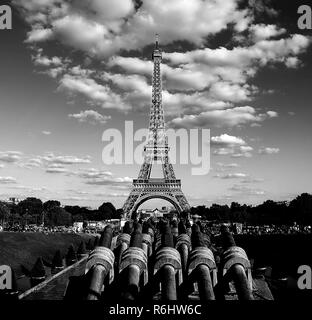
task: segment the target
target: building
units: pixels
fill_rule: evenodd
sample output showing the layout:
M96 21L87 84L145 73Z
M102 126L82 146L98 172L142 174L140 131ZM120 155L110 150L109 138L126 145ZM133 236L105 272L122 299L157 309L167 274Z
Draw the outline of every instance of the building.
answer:
M73 230L76 232L82 232L83 230L83 222L74 222L73 225Z

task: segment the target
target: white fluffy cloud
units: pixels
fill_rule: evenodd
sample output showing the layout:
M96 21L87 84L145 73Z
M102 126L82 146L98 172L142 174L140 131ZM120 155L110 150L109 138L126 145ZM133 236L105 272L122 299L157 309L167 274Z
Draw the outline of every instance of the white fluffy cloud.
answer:
M242 138L234 136L231 136L227 134L221 134L223 135L212 137L211 138L211 144L214 146L226 146L228 147L245 145L246 143Z
M39 158L49 164L72 165L73 164L87 164L91 163L90 157L87 156L83 158L78 157L70 155L56 155L52 153L49 153ZM56 167L52 168L55 169L55 168Z
M259 154L275 154L279 153L280 149L275 147L262 147L264 148L260 148L258 151Z
M231 155L234 158L244 158L242 157L248 158L252 157L252 153L253 149L251 146L240 146L236 152Z
M60 168L56 167L57 168L52 167L48 167L46 170L47 173L51 173L55 174L60 173L64 173L68 172L68 169L64 168Z
M3 151L1 152L0 153L0 161L9 163L13 163L18 161L20 160L23 153L18 151Z
M230 173L226 174L218 174L214 176L222 179L239 179L248 177L248 175L243 173Z
M265 39L269 39L273 37L279 36L286 33L286 30L283 28L279 29L276 25L274 25L257 24L251 26L250 29L253 35L255 41L263 40Z
M211 126L222 127L230 127L237 126L245 124L257 122L261 122L270 117L268 114L261 114L257 113L253 107L249 106L243 107L235 107L230 109L220 110L215 110L203 112L197 115L184 115L186 116L176 118L171 121L171 126L178 128L184 127L188 128L197 127L207 127Z
M126 110L130 108L121 98L120 96L112 91L109 86L97 83L94 79L66 74L60 81L59 90L65 90L71 93L76 94L78 93L95 102L104 108L119 109Z
M156 30L160 33L163 44L178 40L187 40L197 45L201 45L209 34L215 34L226 28L228 24L234 24L237 30L242 31L246 29L251 19L248 10L239 10L237 0L230 0L226 1L220 0L194 0L190 1L184 0L173 0L169 2L164 0L144 0L136 11L134 1L124 0L111 1L107 0L90 0L82 2L77 0L70 2L64 1L44 1L41 7L36 0L26 1L14 0L15 6L22 8L28 22L32 25L32 29L28 34L27 42L36 42L51 39L56 39L70 46L98 55L106 55L124 49L132 49L141 48L148 44L154 36Z
M83 179L86 184L93 185L107 185L113 187L129 187L133 180L129 177L115 177L112 172L105 170L98 169L94 168L88 168L86 169L82 169L77 172L73 173L74 174Z
M53 37L53 33L51 29L37 28L33 28L29 33L28 31L28 36L26 42L30 43L37 42L42 42L50 39Z
M104 124L112 117L103 115L94 110L86 110L84 111L80 111L80 113L73 114L69 114L69 117L72 118L76 119L80 122L88 122L92 124L93 124L99 123Z
M217 165L222 168L236 168L240 166L236 163L225 163L227 164L219 162L218 161Z
M147 0L136 2L129 0L88 0L84 1L48 0L30 0L26 2L21 0L14 0L13 3L19 8L32 29L27 36L27 43L34 43L49 40L57 41L68 47L81 51L87 55L89 60L96 57L104 60L102 64L104 71L83 69L80 65L72 66L72 61L55 56L49 57L39 50L32 58L38 68L47 68L43 72L59 81L59 89L68 92L72 95L82 95L91 103L106 109L116 109L122 111L145 111L150 104L151 95L150 80L153 66L152 62L136 57L123 57L124 50L139 50L152 43L156 32L160 34L161 44L171 44L176 41L185 40L192 44L194 50L164 53L164 62L162 66L163 82L163 101L167 116L172 119L170 124L175 127L231 127L249 124L255 126L266 119L277 117L277 111L259 112L249 105L261 89L250 83L258 70L273 63L281 63L290 69L300 66L300 54L305 52L311 41L308 37L299 34L289 35L286 30L272 24L255 23L255 17L259 11L258 7L269 14L268 8L250 3L243 9L239 0L181 0L159 1ZM207 48L207 39L226 29L233 30L233 39L238 39L244 35L246 39L231 47Z
M311 42L308 37L299 34L295 34L285 38L277 40L273 39L259 41L248 47L244 47L240 46L229 49L222 47L215 49L206 48L190 51L183 53L180 52L166 53L165 58L169 60L172 65L177 65L194 63L217 67L226 67L240 68L244 71L249 71L245 68L252 66L254 63L259 62L263 65L269 62L285 62L288 56L293 56L304 52Z
M0 175L0 184L9 184L16 183L16 179L12 177L9 176L5 177L1 177Z
M259 196L265 195L265 191L264 190L256 189L249 187L245 185L235 184L229 190L237 192L243 194L241 195Z

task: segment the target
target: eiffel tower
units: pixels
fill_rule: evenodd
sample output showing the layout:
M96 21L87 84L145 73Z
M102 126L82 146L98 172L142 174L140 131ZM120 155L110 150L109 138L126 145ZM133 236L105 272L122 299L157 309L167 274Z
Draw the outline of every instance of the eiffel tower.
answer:
M132 189L123 207L123 210L126 217L131 217L142 203L150 199L159 198L169 201L179 213L190 210L190 206L186 198L181 189L181 180L176 179L172 164L170 163L168 155L169 151L168 141L166 133L164 115L164 110L162 104L162 91L161 72L160 68L162 59L162 53L159 47L158 35L156 35L155 47L153 53L153 58L154 66L152 82L152 103L150 112L149 133L147 143L144 148L144 161L139 173L138 179L134 179ZM163 174L163 178L151 178L152 165L156 163L161 163Z

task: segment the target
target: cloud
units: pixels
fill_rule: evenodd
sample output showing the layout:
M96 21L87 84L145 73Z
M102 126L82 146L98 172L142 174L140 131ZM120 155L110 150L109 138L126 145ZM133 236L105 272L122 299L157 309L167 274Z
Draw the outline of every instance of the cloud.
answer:
M254 183L260 183L264 181L265 180L261 178L257 178L249 177L241 181L241 183L247 183L245 184Z
M240 46L229 49L222 47L215 49L207 48L184 52L172 52L164 53L165 60L162 66L164 81L163 101L170 115L180 115L172 121L175 126L175 122L202 121L207 116L204 112L221 111L220 118L238 110L237 108L253 108L249 106L243 107L233 105L235 104L253 100L254 96L260 91L257 87L248 83L256 74L259 69L274 63L284 63L287 67L296 56L304 52L310 44L310 38L297 34L283 39L277 39L266 38L246 47ZM129 81L139 75L141 80L141 87L129 87L123 90L128 90L129 94L125 95L132 106L145 105L149 102L148 87L144 77L150 75L152 71L152 63L135 57L125 57L115 56L109 59L108 66L120 68L132 76L127 76ZM240 118L239 124L250 123L253 127L266 119L277 117L277 111L270 111L256 114L254 109L249 111ZM283 29L270 26L267 31L271 30L271 36L284 33ZM232 126L231 122L224 125ZM181 120L184 114L185 119Z
M16 183L16 179L12 177L9 176L5 177L1 177L0 175L0 184L9 184Z
M246 141L239 137L233 136L231 136L227 134L222 134L222 135L214 137L211 138L211 146L216 148L213 150L213 154L216 155L221 155L223 156L230 155L235 158L244 157L252 157L252 155L251 151L253 151L252 147L247 145ZM222 162L221 165L222 167Z
M275 154L279 153L280 149L279 148L271 147L263 147L259 149L258 152L260 154L268 155L271 154Z
M298 58L299 57L289 57L287 58L285 63L288 68L296 68L300 66L301 62Z
M130 186L132 183L132 178L126 177L118 177L114 176L112 172L105 170L98 169L94 168L88 168L84 169L80 169L79 171L72 173L75 175L83 179L86 184L92 185L96 185L121 186Z
M225 148L221 147L223 148L219 148L213 151L214 156L215 155L218 155L222 156L229 155L234 153L234 149L232 148Z
M247 84L242 85L240 84L234 84L230 82L224 81L219 81L212 84L209 91L212 97L218 100L234 102L238 102L250 100L250 97L249 97L252 93L252 87Z
M219 174L215 175L215 177L223 179L239 179L248 177L248 175L243 173L229 173L227 174Z
M42 134L45 135L51 135L51 132L49 131L42 131Z
M231 156L234 158L241 158L243 157L248 158L252 157L252 153L253 149L251 146L240 146Z
M58 89L67 92L70 96L81 95L91 104L107 109L113 109L121 111L145 111L150 103L151 90L149 81L153 66L152 62L135 57L124 57L124 52L132 50L140 50L151 44L156 30L160 34L161 44L175 44L178 51L182 46L176 41L187 41L191 46L189 51L163 53L164 61L162 65L163 83L163 101L167 116L173 120L169 123L174 127L203 127L207 126L228 127L248 125L257 126L266 119L277 117L277 112L271 111L264 113L248 105L261 91L258 87L250 83L260 69L273 64L283 64L290 69L300 66L299 55L306 51L311 42L309 37L298 34L286 35L286 30L272 24L255 23L255 17L260 11L272 16L274 11L269 5L249 2L249 5L240 5L237 0L194 0L190 1L184 0L159 1L147 0L142 1L120 0L92 0L84 1L44 0L40 6L37 0L13 0L32 29L28 34L27 42L31 43L52 40L84 53L84 58L95 63L94 58L103 59L103 72L98 71L98 66L93 70L85 69L78 65L72 66L73 61L54 55L46 56L40 48L33 56L34 64L44 73L57 80L59 84ZM226 47L206 48L207 38L211 39L222 30L229 30L236 41L233 45ZM236 40L243 36L244 40Z
M71 118L77 119L80 122L88 122L92 124L94 124L98 123L105 124L110 118L111 120L111 116L106 116L101 114L96 111L92 110L86 110L84 111L80 111L80 113L74 114L69 114L68 116Z
M278 13L275 9L270 6L271 4L271 0L249 0L248 2L255 15L260 17L263 18L263 16L274 17L275 17L279 14Z
M151 0L143 0L135 11L135 1L127 0L120 0L112 2L108 0L90 0L85 3L80 1L45 1L41 7L35 0L30 1L14 0L14 4L19 8L32 29L27 36L27 43L34 43L54 39L74 48L99 56L105 56L121 50L128 50L142 48L147 45L154 36L156 29L160 34L162 42L166 44L178 40L186 40L197 45L202 45L208 35L217 33L226 28L228 24L233 24L237 30L242 31L246 29L250 20L248 10L240 10L236 0L224 1L220 0L210 1L195 0L191 1L183 0L171 0L170 4L164 0L155 1Z
M278 117L278 113L274 111L268 111L267 114L270 118L273 118Z
M222 168L236 168L240 166L236 163L230 163L224 164L226 163L217 162L217 165Z
M251 33L252 31L253 37L255 42L266 39L270 39L270 38L279 36L286 33L286 29L282 28L280 29L275 25L255 24L257 25L252 25L250 28Z
M239 46L228 49L224 47L220 47L216 49L207 48L184 52L174 52L165 54L166 59L168 59L172 65L183 65L184 67L193 64L202 65L203 67L208 66L211 68L226 68L227 73L234 69L238 69L240 71L242 79L247 76L254 76L258 68L272 62L278 62L285 63L287 58L298 55L304 52L312 41L306 36L298 34L294 34L287 38L276 40L262 40L255 43L250 46ZM220 73L223 69L215 69Z
M53 31L50 29L39 28L35 28L33 29L27 33L27 38L25 42L28 43L32 43L43 42L45 41L53 38Z
M13 186L8 186L9 189L24 190L28 192L32 192L45 191L48 189L44 187L35 187L20 185L11 185Z
M117 66L122 69L129 73L144 75L146 75L150 76L152 73L153 69L153 65L152 61L148 60L143 60L139 58L135 57L130 57L114 56L109 59L107 66L111 68Z
M77 172L75 172L75 174L82 178L89 179L95 179L103 177L112 177L113 175L113 173L109 171L105 170L98 169L94 168L84 168L86 169L81 169Z
M51 58L47 56L42 54L43 50L40 48L41 49L37 49L36 54L32 55L32 59L33 63L37 66L49 67L53 66L54 67L64 66L65 64L65 63L61 57L55 56L51 57ZM68 57L66 60L67 64L69 62Z
M69 172L68 169L61 167L48 167L46 170L47 173L51 173L55 174L60 173L65 173Z
M2 151L4 152L0 152L0 161L10 163L14 163L20 160L23 153L18 151Z
M126 198L130 195L127 193L98 193L94 195L97 197L101 197L101 198L105 197L110 198Z
M31 169L39 167L41 167L43 163L41 159L37 158L31 158L29 159L24 162L20 162L18 163L19 167L25 168L27 169Z
M50 164L70 165L75 164L87 164L91 163L90 157L87 156L83 158L75 157L77 156L65 155L55 155L52 153L50 153L46 155L41 157L42 160Z
M226 146L228 147L245 145L246 143L242 138L228 135L229 134L221 134L223 135L212 137L211 140L211 145L214 146Z
M114 178L107 176L103 176L99 178L93 178L89 179L84 183L91 185L107 185L111 186L120 185L130 185L132 182L134 180L128 177L118 177Z
M208 127L212 126L219 127L230 127L239 126L245 124L257 122L261 122L270 117L268 114L261 114L257 113L253 107L249 106L245 106L243 107L235 107L230 109L220 110L215 110L203 112L197 115L185 115L182 117L174 118L170 123L172 127L179 128Z
M65 74L60 81L59 90L65 90L74 94L77 93L84 95L88 99L89 99L102 107L102 108L128 110L131 107L123 101L120 96L112 91L109 86L97 83L94 79Z
M247 186L235 184L230 188L229 189L229 190L237 192L243 195L256 196L261 196L265 195L265 191L261 190L262 189L257 189L251 188Z

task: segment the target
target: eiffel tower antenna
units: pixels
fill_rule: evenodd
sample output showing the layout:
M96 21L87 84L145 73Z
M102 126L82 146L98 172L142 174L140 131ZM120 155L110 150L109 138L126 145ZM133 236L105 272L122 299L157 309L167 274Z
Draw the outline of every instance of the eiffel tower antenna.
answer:
M133 180L132 190L123 207L125 214L129 219L132 215L143 202L153 198L159 198L167 200L177 209L180 214L183 211L189 211L190 207L181 189L181 180L176 179L172 164L169 159L169 149L165 126L164 111L162 101L162 85L161 72L162 52L159 46L159 35L156 33L155 42L155 46L152 57L154 64L152 82L152 101L150 110L149 129L148 141L144 148L144 161L141 167L138 178ZM151 178L151 170L154 163L160 162L162 165L163 177L159 178Z
M155 48L158 49L159 43L159 35L157 32L155 35Z

